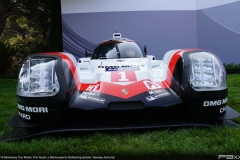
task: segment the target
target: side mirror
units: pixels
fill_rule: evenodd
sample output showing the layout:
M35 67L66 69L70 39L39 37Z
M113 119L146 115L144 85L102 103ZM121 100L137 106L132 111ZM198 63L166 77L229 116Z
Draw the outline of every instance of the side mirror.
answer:
M144 45L144 52L146 56L147 54L147 47L148 46Z
M86 49L85 50L85 57L88 57L88 53Z
M93 56L91 55L94 54L90 52L90 54L85 48L85 57Z

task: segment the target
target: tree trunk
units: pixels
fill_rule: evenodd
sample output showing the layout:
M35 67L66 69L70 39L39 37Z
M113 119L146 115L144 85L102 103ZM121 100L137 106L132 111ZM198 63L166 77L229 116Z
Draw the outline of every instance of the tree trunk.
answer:
M3 7L4 6L0 6L0 36L1 36L6 25L5 11Z

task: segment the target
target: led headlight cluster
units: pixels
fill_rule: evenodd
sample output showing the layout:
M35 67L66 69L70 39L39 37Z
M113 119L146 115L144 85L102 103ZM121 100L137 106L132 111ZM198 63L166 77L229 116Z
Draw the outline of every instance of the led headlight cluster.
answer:
M57 94L60 88L55 69L56 59L52 58L38 57L34 57L36 58L30 58L24 61L24 62L21 69L19 74L18 81L17 94L21 96L32 97L52 96Z
M190 64L190 84L193 89L197 91L219 90L222 90L227 88L226 79L226 72L224 66L223 66L221 61L214 55L206 52L198 52L200 53L195 53L189 54Z

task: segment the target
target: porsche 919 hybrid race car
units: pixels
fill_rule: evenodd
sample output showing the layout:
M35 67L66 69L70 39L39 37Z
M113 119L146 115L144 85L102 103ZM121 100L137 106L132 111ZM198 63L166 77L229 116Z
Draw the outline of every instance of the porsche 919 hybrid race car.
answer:
M50 132L69 131L94 130L133 129L183 126L209 126L220 123L224 120L238 117L239 113L227 105L228 97L228 92L226 74L225 68L220 60L216 55L209 51L200 49L179 49L168 51L164 56L162 60L156 60L154 56L147 55L147 48L142 49L135 41L124 38L122 38L120 33L115 33L112 38L98 44L90 58L86 52L86 58L81 58L77 61L71 54L62 52L40 53L31 55L25 59L19 72L17 88L17 97L18 115L14 115L6 124L21 130L15 130L4 138L4 140L12 140Z

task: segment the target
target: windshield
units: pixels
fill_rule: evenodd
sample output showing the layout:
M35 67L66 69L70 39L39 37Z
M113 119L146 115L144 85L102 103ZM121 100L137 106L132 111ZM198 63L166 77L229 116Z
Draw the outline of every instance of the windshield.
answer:
M111 42L105 42L101 44L96 48L95 48L94 52L92 56L92 59L110 59L127 58L139 58L144 57L144 56L140 47L134 42L120 42L112 41L114 42L109 41ZM119 50L119 54L118 52Z

